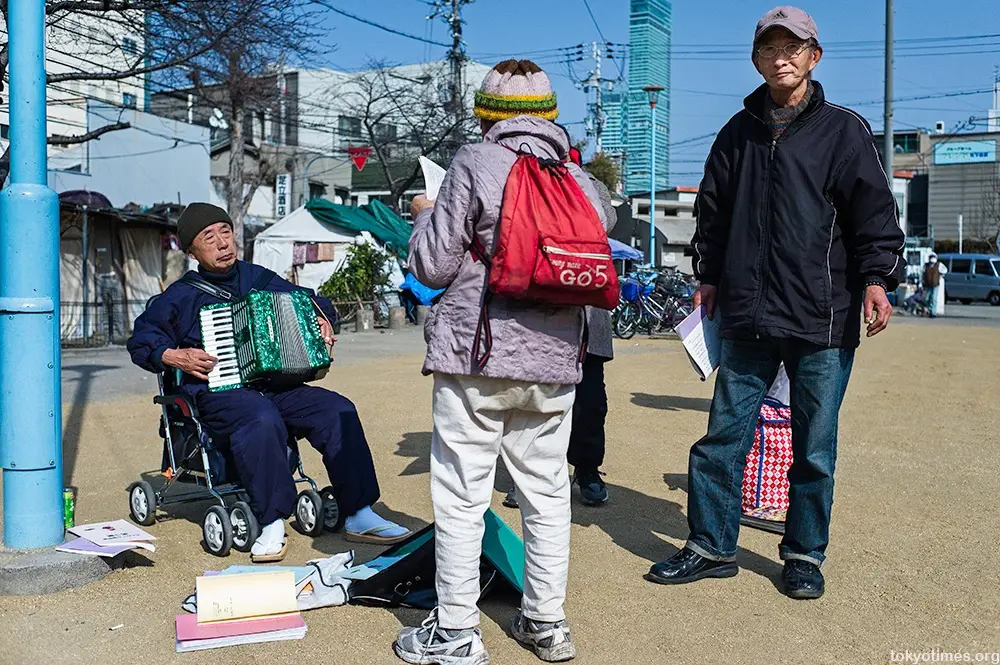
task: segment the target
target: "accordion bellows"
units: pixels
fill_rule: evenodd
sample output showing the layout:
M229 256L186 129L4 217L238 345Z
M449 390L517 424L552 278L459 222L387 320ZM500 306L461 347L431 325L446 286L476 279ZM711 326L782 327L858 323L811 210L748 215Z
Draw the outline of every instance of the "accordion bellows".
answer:
M300 291L286 293L255 291L241 299L230 303L207 305L200 310L201 330L206 352L218 358L219 362L209 375L209 390L214 391L228 390L263 381L276 385L301 383L323 378L330 365L329 352L320 332L315 305L309 295Z

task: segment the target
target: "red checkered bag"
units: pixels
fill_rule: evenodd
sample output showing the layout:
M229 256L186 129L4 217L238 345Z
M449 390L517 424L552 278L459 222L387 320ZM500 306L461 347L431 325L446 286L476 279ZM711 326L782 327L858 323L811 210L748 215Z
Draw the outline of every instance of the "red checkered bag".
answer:
M793 459L792 450L791 409L768 399L761 409L753 447L748 455L742 486L742 507L744 515L769 521L783 522L789 505L789 483L787 475Z

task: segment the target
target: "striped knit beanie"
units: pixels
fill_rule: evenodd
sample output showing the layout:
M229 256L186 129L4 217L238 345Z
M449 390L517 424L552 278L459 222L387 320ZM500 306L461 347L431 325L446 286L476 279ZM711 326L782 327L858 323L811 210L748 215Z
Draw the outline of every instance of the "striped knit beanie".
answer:
M557 101L548 77L541 68L530 60L515 60L511 59L497 64L487 75L480 90L476 92L474 112L477 117L483 120L494 122L505 120L521 115L532 115L553 121L558 117Z

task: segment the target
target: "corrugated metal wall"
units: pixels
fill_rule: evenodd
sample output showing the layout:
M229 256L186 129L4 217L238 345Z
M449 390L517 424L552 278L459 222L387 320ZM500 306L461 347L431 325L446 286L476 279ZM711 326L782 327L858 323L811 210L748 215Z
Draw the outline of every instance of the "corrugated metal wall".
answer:
M1000 175L1000 166L996 163L982 163L978 164L931 165L928 204L928 222L933 225L935 240L958 240L958 215L963 214L964 234L965 238L992 237L996 235L996 220L991 223L984 221L984 207L988 210L996 210L996 205L990 203L991 197L996 197L997 187L996 182Z

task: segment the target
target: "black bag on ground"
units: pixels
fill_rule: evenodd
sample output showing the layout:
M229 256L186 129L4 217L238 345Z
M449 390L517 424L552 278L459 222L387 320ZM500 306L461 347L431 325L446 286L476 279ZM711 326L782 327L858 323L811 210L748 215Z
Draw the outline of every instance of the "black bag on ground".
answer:
M352 582L349 588L349 602L362 605L392 607L406 607L431 610L437 605L435 578L436 573L434 527L433 522L405 540L391 547L378 557L363 565L378 571L369 578ZM522 579L524 556L523 542L507 527L493 511L489 510L486 515L486 530L480 567L481 597L485 596L493 587L498 578L505 579L515 590L523 591Z

